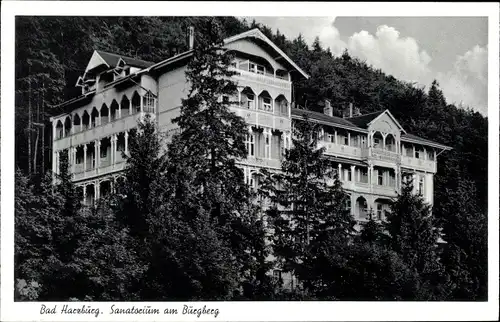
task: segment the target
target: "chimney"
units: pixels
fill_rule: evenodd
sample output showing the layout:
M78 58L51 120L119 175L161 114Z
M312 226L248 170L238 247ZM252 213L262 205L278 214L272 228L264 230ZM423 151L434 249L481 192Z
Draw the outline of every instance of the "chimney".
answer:
M194 27L192 26L190 26L188 30L189 44L189 50L192 50L194 47Z
M329 116L332 117L333 115L333 110L331 106L331 104L329 100L325 100L324 114Z
M349 117L353 117L353 103L349 103Z

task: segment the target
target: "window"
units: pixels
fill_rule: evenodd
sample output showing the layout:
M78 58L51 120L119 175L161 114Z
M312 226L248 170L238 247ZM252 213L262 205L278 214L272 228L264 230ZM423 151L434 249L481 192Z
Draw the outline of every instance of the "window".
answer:
M366 168L360 168L361 178L360 177L360 182L364 183L368 183L368 169Z
M154 113L155 111L155 99L152 93L148 91L144 97L143 98L143 106L144 112L149 113Z
M107 147L104 147L100 149L100 158L106 158L107 156Z
M246 93L247 99L247 108L250 109L254 109L254 107L255 95L253 94L248 93L247 95Z
M352 178L352 171L346 170L347 172L347 181L353 181Z
M418 191L422 196L424 193L424 177L422 176L420 176L419 181Z
M264 154L265 152L265 158L271 159L270 141L270 135L266 135L265 138L265 149Z
M382 204L377 204L377 216L378 220L382 220L382 211L383 209Z
M427 152L427 159L431 161L434 161L434 151L430 150L428 151Z
M248 156L255 156L255 141L254 134L249 133L246 135L246 139L245 142L248 153Z
M420 151L416 150L415 151L415 158L419 159L420 157Z
M377 138L372 139L374 140L374 147L377 148L380 146L380 140L381 139Z
M377 181L378 185L383 185L383 173L382 171L378 171L378 179Z
M345 204L346 208L350 213L351 209L351 202L350 195L348 195L348 196L345 200Z
M278 280L281 280L282 277L281 270L274 270L273 273L273 277Z
M405 155L409 157L413 157L413 148L411 147L405 147L405 153L406 151Z
M79 164L83 163L83 154L78 154L77 152L76 157L75 163L77 164Z
M271 98L264 97L262 100L263 106L263 110L266 111L272 111Z
M264 75L265 73L265 67L261 65L255 64L257 63L250 62L249 65L249 71L255 73Z
M224 104L228 104L229 102L229 96L225 95L222 97L222 101Z
M327 134L328 140L328 142L334 143L334 135L330 134Z
M279 105L280 109L280 113L283 115L288 115L288 104L286 100L281 100L283 101L280 101Z
M366 147L366 137L362 136L364 137L361 137L361 147L364 147L362 148Z

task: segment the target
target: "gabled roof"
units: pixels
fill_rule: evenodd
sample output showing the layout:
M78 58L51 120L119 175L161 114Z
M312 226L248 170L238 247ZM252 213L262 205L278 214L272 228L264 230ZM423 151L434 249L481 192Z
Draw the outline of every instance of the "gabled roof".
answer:
M401 140L407 142L414 143L418 143L423 145L427 145L445 150L451 150L452 148L448 146L429 140L422 138L412 134L407 134L407 133L401 135Z
M98 50L95 51L105 60L109 67L116 67L121 59L125 62L126 65L134 67L143 68L147 68L153 65L154 63L152 62L125 56L111 53Z
M355 125L363 128L367 128L369 123L372 121L384 112L385 111L376 111L378 112L374 112L354 117L346 118L348 120Z
M151 66L155 63L134 58L116 54L111 53L99 50L95 50L87 66L86 71L87 72L101 66L104 66L108 68L114 68L118 65L120 61L123 61L126 65L143 69Z
M234 36L228 38L224 40L225 44L231 43L241 39L248 38L254 38L262 40L266 43L272 48L292 66L296 70L305 78L308 79L309 75L305 72L298 66L277 46L257 28L250 30Z
M365 132L367 131L359 127L346 119L334 116L329 116L323 113L315 112L314 111L292 108L291 111L292 117L297 119L307 117L311 120L319 121L322 122L334 125L338 125L343 128L351 129Z
M372 124L376 122L376 120L384 114L388 115L403 133L407 133L404 129L388 109L383 111L379 111L355 117L348 118L346 119L350 121L358 126L363 128L367 128Z

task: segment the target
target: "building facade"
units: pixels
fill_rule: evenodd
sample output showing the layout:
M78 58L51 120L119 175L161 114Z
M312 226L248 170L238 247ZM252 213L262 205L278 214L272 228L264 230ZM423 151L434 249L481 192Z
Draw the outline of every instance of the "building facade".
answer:
M259 169L266 168L279 171L284 150L291 147L292 121L305 117L321 125L320 145L325 147L327 156L335 162L340 178L351 197L349 208L358 221L368 220L369 213L382 218L391 198L396 197L404 172L411 173L415 181L415 192L420 192L428 203L433 203L433 177L437 170L437 156L448 147L408 134L388 110L360 116L349 115L344 118L334 116L328 102L323 113L292 108L293 81L310 77L263 34L257 28L225 40L225 47L234 54L235 59L231 68L239 73L234 78L238 85L236 97L224 97L220 99L239 102L230 107L248 123L248 134L245 141L249 157L239 161L247 184L255 186ZM59 173L61 156L67 154L71 173L85 203L90 204L97 199L112 192L125 164L122 152L127 154L129 137L136 129L138 120L147 113L154 118L162 131L175 130L172 120L180 113L181 99L186 97L189 89L185 73L192 51L188 51L157 63L153 63L100 51L94 51L83 76L78 79L76 86L81 88L83 95L59 105L67 112L51 118L53 135L52 146L52 168L54 173Z

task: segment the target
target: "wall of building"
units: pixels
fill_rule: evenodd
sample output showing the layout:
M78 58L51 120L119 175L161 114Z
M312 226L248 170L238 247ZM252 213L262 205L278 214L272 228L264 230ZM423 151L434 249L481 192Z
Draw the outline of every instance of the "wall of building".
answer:
M159 126L164 130L171 130L174 126L171 121L179 115L182 102L181 100L187 97L189 92L189 84L186 79L185 74L187 66L183 66L161 75L158 79L158 107L159 113L158 118Z
M260 46L253 42L247 39L243 39L236 41L226 45L225 47L229 49L235 50L246 53L266 59L275 70L277 69L286 70L284 66L276 61L269 53L264 50Z

